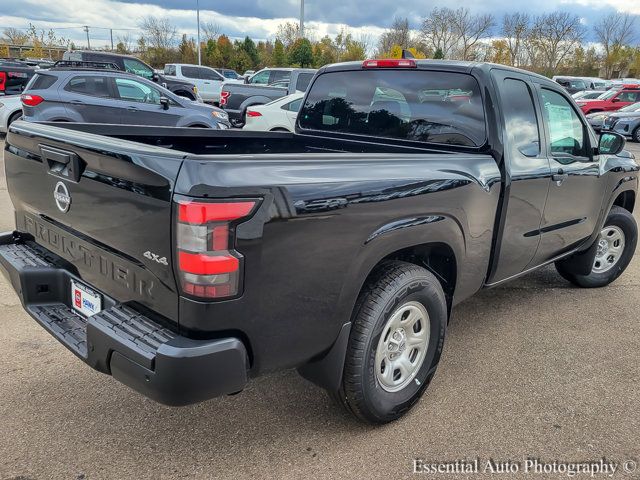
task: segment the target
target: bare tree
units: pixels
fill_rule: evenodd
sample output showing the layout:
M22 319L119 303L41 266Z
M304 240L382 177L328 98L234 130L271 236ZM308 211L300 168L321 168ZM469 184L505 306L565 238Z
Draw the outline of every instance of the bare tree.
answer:
M423 22L421 30L421 36L424 42L436 52L439 50L444 58L450 58L458 41L458 35L454 27L453 21L454 11L448 8L439 8L435 7L430 13Z
M148 47L167 50L171 48L176 44L177 36L177 31L175 26L170 23L169 19L165 18L160 18L152 16L147 16L142 19L139 26L142 31L142 35L147 46Z
M407 18L395 18L390 28L382 34L379 41L377 54L380 55L390 52L394 45L398 45L402 48L409 48L414 46L415 40L413 37L410 27L409 22Z
M201 29L203 36L203 40L205 43L211 40L216 40L220 34L220 26L213 22L207 22L205 23L201 23Z
M286 48L293 44L299 37L300 28L298 23L290 22L284 22L286 23L279 24L277 29L276 38L281 41Z
M529 39L530 44L537 50L545 73L553 74L564 61L575 51L576 47L580 46L584 37L584 29L577 15L566 12L554 12L541 15L535 18Z
M468 8L462 7L453 12L452 20L454 32L457 34L460 52L459 57L463 60L470 60L474 59L474 48L480 40L487 38L491 35L495 22L493 15L489 14L472 14Z
M502 34L506 41L510 59L510 65L519 66L523 63L523 44L525 43L530 27L531 20L528 14L522 13L504 14L502 25Z
M595 35L605 52L604 64L605 68L605 75L609 78L612 74L616 61L616 55L623 47L632 43L635 38L635 25L636 17L626 13L619 13L615 12L604 16L594 27Z
M29 40L29 34L28 34L21 30L13 27L8 27L10 28L6 28L2 31L3 36L2 40L9 44L14 45L26 45Z
M132 47L134 42L132 35L128 32L126 34L117 37L118 50L122 51L118 53L129 53L132 51Z

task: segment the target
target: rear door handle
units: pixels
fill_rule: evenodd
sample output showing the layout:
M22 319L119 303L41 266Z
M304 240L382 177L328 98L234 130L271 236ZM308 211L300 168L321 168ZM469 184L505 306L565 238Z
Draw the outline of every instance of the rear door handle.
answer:
M559 186L568 178L568 174L564 173L563 168L559 168L561 169L558 169L557 173L552 175L552 180Z
M84 102L80 100L70 100L69 103L74 104L84 104Z
M140 110L136 107L130 106L126 109L131 112L136 112Z

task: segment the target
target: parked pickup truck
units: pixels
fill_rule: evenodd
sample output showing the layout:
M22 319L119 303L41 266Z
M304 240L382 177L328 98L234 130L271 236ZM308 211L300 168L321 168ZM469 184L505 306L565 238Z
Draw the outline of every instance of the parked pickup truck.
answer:
M0 96L7 95L7 96L21 94L25 87L36 71L36 69L22 62L16 61L6 61L0 60Z
M28 313L81 360L151 398L168 405L183 405L241 391L250 377L295 366L303 376L328 390L348 411L364 421L381 424L398 418L413 406L430 383L441 355L452 308L483 288L493 287L554 262L561 276L579 287L602 287L616 280L627 267L636 249L637 227L632 215L638 184L638 167L620 135L605 132L599 140L563 87L541 76L499 65L406 59L343 63L322 68L311 82L293 133L222 131L119 125L13 123L6 140L5 163L8 191L15 208L16 231L0 235L0 266Z
M245 124L247 107L265 104L298 91L305 92L316 71L311 69L278 68L280 69L264 69L259 71L247 80L246 84L234 83L224 83L221 88L220 97L220 106L227 111L232 124L237 127L241 127Z
M210 67L188 64L166 64L164 68L164 75L169 79L173 80L175 79L187 81L195 84L204 102L215 104L219 104L221 86L225 82L232 82L234 81L226 78L216 70ZM242 82L239 79L237 83Z

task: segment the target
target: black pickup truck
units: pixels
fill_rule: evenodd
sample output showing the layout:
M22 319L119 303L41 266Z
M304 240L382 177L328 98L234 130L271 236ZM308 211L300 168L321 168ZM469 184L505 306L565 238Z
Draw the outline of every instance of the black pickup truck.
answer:
M83 361L153 399L169 405L185 405L242 390L249 378L271 371L295 367L306 378L328 390L348 411L365 421L382 424L400 417L419 399L437 369L452 308L482 288L495 286L553 262L562 276L579 287L602 287L614 281L627 267L636 249L637 227L632 215L638 184L638 166L619 135L607 133L598 139L562 86L540 76L499 65L407 59L336 64L319 70L307 92L294 134L102 125L13 123L6 140L5 162L8 190L16 212L16 231L0 235L0 266L29 314Z
M245 84L233 82L224 83L221 88L219 105L228 113L231 124L237 127L242 127L246 122L246 112L249 106L265 104L294 93L298 91L302 92L306 91L316 71L312 69L294 68L267 68L257 72L247 80Z

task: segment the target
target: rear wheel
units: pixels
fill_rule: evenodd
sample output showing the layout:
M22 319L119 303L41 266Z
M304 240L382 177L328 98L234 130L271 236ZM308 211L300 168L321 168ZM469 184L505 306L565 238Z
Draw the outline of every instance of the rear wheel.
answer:
M637 242L637 225L632 214L621 207L613 206L598 237L596 254L591 271L588 275L575 274L565 262L556 262L556 268L563 278L580 287L591 288L606 286L614 281L624 272L631 260L635 251Z
M15 121L22 117L23 113L22 111L18 111L18 112L13 113L9 118L7 122L7 127L8 127Z
M333 395L348 411L361 420L371 423L386 423L397 419L407 412L421 397L434 374L443 348L447 317L447 306L443 290L435 276L422 267L408 263L396 261L383 265L363 289L355 311L346 356L343 377L340 390Z
M640 126L638 126L634 131L632 134L632 140L640 143Z

